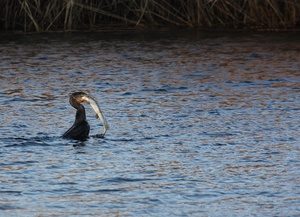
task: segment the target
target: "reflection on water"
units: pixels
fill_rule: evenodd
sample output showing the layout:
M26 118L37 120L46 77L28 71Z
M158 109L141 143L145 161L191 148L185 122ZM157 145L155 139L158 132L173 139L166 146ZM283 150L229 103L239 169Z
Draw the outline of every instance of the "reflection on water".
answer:
M28 35L1 36L0 53L0 106L1 127L0 208L4 215L40 216L103 215L130 215L228 216L295 216L299 214L300 190L299 122L300 112L299 102L300 42L297 33L234 35L192 33L149 33L145 34L95 33ZM75 111L68 103L68 94L74 91L85 91L98 99L111 127L104 140L95 136L103 131L91 108L86 107L92 136L84 143L59 138L73 123Z

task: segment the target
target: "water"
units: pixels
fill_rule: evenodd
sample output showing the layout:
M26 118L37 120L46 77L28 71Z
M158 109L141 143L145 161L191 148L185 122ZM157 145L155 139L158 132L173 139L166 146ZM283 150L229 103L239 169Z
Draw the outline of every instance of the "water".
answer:
M1 120L0 159L0 216L296 216L300 215L300 134L300 96L300 40L299 33L258 34L254 33L217 34L194 32L149 33L84 33L28 35L1 35L0 54L0 116ZM110 126L110 130L104 139L97 137L103 130L99 120L95 118L93 110L86 104L88 119L91 126L91 137L85 142L65 140L59 137L74 123L75 111L68 103L68 95L74 91L85 91L98 100Z

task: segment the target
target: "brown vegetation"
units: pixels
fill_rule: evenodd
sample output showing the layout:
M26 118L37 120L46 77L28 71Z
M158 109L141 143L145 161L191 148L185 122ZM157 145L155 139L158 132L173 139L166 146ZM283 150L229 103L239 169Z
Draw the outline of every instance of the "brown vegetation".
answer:
M0 0L0 29L5 30L42 31L50 31L63 30L67 31L76 30L100 30L103 28L107 29L116 25L119 27L124 26L132 28L139 27L143 28L168 26L187 27L214 28L249 28L272 29L286 29L299 27L300 23L300 0L294 0L83 0L82 0Z

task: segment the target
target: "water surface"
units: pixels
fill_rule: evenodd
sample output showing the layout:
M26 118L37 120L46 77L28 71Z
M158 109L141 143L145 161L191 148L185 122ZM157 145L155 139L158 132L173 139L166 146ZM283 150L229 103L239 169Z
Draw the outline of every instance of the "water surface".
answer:
M300 103L300 40L299 33L256 33L216 34L196 32L178 32L149 33L85 33L26 35L1 35L0 50L0 131L0 216L207 216L300 216L300 145ZM76 110L69 105L68 96L74 91L84 91L98 100L110 126L105 139L96 136L104 131L99 120L95 118L93 110L86 104L87 117L91 127L91 137L85 142L66 140L59 137L73 124Z

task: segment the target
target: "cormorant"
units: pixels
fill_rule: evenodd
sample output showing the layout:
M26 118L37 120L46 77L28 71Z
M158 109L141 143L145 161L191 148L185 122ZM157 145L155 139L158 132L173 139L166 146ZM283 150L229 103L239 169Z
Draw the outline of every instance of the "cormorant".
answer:
M98 104L94 99L83 92L76 92L72 94L71 93L69 100L70 104L77 110L74 123L70 129L64 133L62 137L64 138L80 140L85 140L87 139L89 135L90 127L86 119L86 115L84 106L81 103L87 102L86 103L90 104L96 113L96 117L101 119L104 129L104 133L102 134L103 138L108 128L108 125L104 116Z

